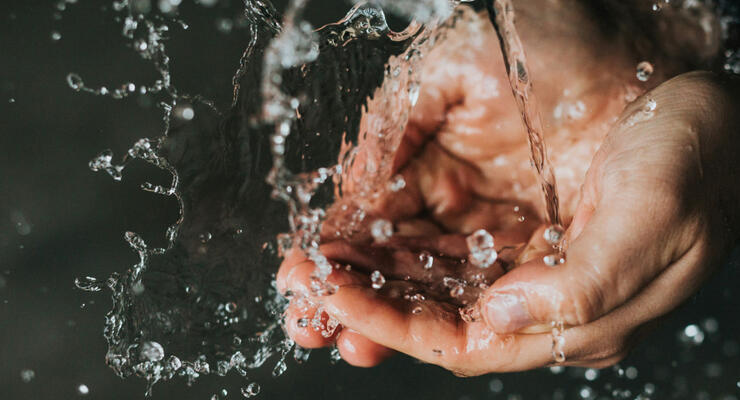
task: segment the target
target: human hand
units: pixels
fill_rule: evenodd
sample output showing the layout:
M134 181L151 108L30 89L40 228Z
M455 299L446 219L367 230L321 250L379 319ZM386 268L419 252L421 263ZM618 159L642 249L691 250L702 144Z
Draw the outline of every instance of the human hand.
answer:
M574 201L565 201L565 216L575 214L565 242L568 262L553 269L543 264L541 257L551 251L537 230L524 253L521 244L540 223L534 211L517 226L520 215L511 212L519 203L534 209L538 194L533 178L526 179L527 155L518 144L525 133L515 134L518 115L499 98L481 106L489 117L475 112L481 101L473 87L454 88L465 95L460 108L449 108L448 86L427 78L433 74L425 74L425 89L415 112L419 121L430 121L429 115L446 115L446 124L437 122L429 129L414 124L413 115L407 137L428 135L426 140L410 140L399 152L401 171L410 185L396 199L391 217L406 233L385 246L361 247L339 241L322 246L325 255L340 265L351 264L353 271L337 270L329 278L341 288L333 295L322 298L323 308L343 326L326 337L298 325L298 320L314 314L311 304L289 308L286 326L293 339L309 348L336 342L344 359L355 365L372 366L396 350L467 375L496 371L528 369L552 363L550 336L545 334L513 335L524 328L536 333L553 321L562 321L573 328L565 330L567 364L605 366L622 357L639 327L676 306L706 274L709 257L722 242L716 240L717 208L686 194L685 188L707 187L704 178L682 174L697 165L696 159L673 150L702 143L713 136L715 149L728 128L714 115L705 115L712 104L706 94L718 89L707 76L686 78L664 85L649 95L659 104L653 119L629 126L635 108L644 107L645 98L636 101L609 135L590 169L578 207ZM444 294L449 288L438 283L445 277L474 281L475 270L459 261L468 255L463 236L482 226L492 231L502 259L484 272L481 284L465 291L474 297L458 299ZM589 163L566 150L583 146L580 153L591 156L585 148L598 146L605 126L615 115L613 104L606 100L606 106L582 119L560 123L564 130L578 130L579 136L563 134L550 142L557 149L560 137L569 147L560 147L569 163L555 161L556 166L583 167ZM286 258L277 279L280 289L306 293L314 265L296 253ZM422 291L428 295L420 312L415 301L391 299L370 288L369 270L380 269L389 280L383 291L401 293ZM716 125L702 124L713 133L674 137L669 133L682 123L692 126L709 117ZM472 303L483 290L479 321L462 322L456 307ZM563 197L577 199L578 172L569 171L572 181L559 176ZM503 155L521 163L521 174L517 174L517 163L496 171L490 160ZM480 201L478 193L490 188L497 194L510 190L512 202L500 204L501 195ZM436 255L432 271L423 271L418 257L422 250ZM486 134L492 119L501 126L492 140L469 133L472 127ZM658 219L648 228L630 218L636 210ZM678 284L687 289L684 296L666 297L663 292ZM675 104L675 100L698 93L697 85L705 94L687 103ZM617 269L633 271L623 282L614 279ZM531 197L514 183L531 182ZM686 104L702 106L698 116L686 111ZM651 290L665 275L675 278ZM434 225L417 217L426 210ZM715 104L732 107L728 96ZM655 187L662 189L656 197L646 190ZM693 267L672 267L682 260ZM523 264L499 278L509 267ZM579 98L599 98L581 92ZM389 203L375 211L381 215ZM656 307L640 313L645 305ZM517 302L525 304L514 313ZM706 157L718 159L710 150ZM645 161L645 154L656 156Z

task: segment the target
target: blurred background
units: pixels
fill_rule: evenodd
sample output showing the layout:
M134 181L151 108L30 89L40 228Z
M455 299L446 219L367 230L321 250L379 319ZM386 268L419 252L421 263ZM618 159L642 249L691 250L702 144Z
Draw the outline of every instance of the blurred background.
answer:
M103 173L90 172L87 162L106 147L120 154L140 137L156 137L163 131L161 113L145 95L115 100L72 91L65 80L69 72L79 73L92 86L153 81L157 72L126 45L106 1L40 1L4 0L0 6L0 399L144 399L145 383L138 379L120 380L104 363L106 346L102 333L104 315L110 308L109 292L88 293L74 288L74 277L89 275L104 277L127 268L138 259L122 239L123 231L132 230L156 239L177 216L175 203L139 190L137 176L143 175L145 167L131 166L124 181L116 183ZM290 362L286 374L275 379L266 372L257 374L263 399L508 399L635 398L642 393L656 398L737 400L740 396L740 251L736 250L703 290L665 320L619 367L601 371L567 368L462 379L440 369L401 356L369 371L329 362L328 351L315 351L308 362L300 365ZM242 1L230 0L206 8L186 0L180 7L181 17L191 28L172 32L168 45L174 84L185 92L202 94L226 110L231 101L231 80L248 37L241 15ZM182 379L155 386L153 399L181 399L240 398L241 377L204 377L188 388ZM314 0L308 18L317 26L340 19L352 5L340 0Z

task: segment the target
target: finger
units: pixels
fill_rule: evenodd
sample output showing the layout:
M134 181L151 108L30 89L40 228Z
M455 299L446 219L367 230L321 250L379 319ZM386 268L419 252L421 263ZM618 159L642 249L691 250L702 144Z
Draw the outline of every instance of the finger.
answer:
M313 327L312 320L316 316L317 306L300 306L292 302L286 311L285 318L285 328L289 336L300 346L306 348L319 348L329 346L334 342L340 330L338 327L332 335L324 336L321 332L326 330L326 325L328 320L328 316L325 312L320 318L320 326L318 330Z
M409 312L407 302L397 302L380 295L370 289L346 285L333 295L326 298L325 304L327 312L339 320L345 328L354 330L375 343L399 351L426 362L442 366L462 375L474 375L495 371L520 371L544 365L551 361L550 338L546 335L496 335L483 323L465 323L460 320L456 308L429 301L422 303L423 311L415 313Z
M707 243L697 242L682 258L668 268L650 283L639 293L624 304L598 320L583 326L566 329L565 334L566 341L565 352L569 365L594 366L607 366L618 362L626 356L637 340L651 330L658 319L663 317L692 295L706 279L707 275L711 273L713 261Z
M623 303L658 275L660 271L681 255L674 252L675 245L685 240L674 240L671 235L682 230L672 218L676 208L667 203L665 196L659 205L649 198L625 198L619 195L600 200L597 206L583 206L594 210L579 236L567 248L566 263L552 266L545 263L541 257L518 267L496 282L484 299L486 319L492 328L499 333L515 332L530 326L555 321L562 321L569 325L582 325L594 320ZM647 211L651 222L647 224L635 215L644 215Z
M314 296L314 291L312 285L316 280L315 274L316 270L315 264L306 258L294 265L284 262L279 269L276 280L278 290L282 293L289 291L304 296ZM341 266L337 265L326 279L326 282L334 286L340 287L344 285L355 284L364 284L369 285L369 279L366 275L354 273L346 270L340 270Z
M430 253L419 253L403 249L391 249L383 247L376 247L356 246L343 241L337 241L322 246L322 252L330 259L338 263L352 265L353 272L362 271L367 274L376 270L381 272L386 279L402 280L426 284L443 283L445 278L451 278L464 281L478 281L489 284L505 273L501 262L497 262L485 269L471 267L463 260L445 257Z
M350 329L344 329L339 335L336 342L338 348L342 359L351 365L359 367L374 367L393 355L393 351L366 338L357 332Z

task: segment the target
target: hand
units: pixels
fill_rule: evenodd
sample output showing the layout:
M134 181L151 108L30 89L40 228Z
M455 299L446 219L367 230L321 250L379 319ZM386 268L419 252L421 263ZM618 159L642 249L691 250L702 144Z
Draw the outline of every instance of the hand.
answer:
M541 240L541 220L536 210L540 195L529 169L527 148L491 31L478 47L471 47L468 34L460 28L430 57L451 58L425 64L422 93L395 161L408 186L404 190L378 202L370 215L394 220L397 232L393 240L383 246L337 241L323 245L322 252L341 267L329 279L341 288L334 294L314 301L308 288L314 265L295 252L286 258L278 276L279 290L305 294L287 310L286 329L301 346L318 347L336 342L344 359L355 365L373 366L396 350L467 375L496 371L529 369L553 362L549 334L513 334L520 331L539 332L552 321L564 321L570 328L565 330L567 364L603 366L622 358L639 327L676 306L707 273L709 244L721 246L716 237L717 207L695 199L694 192L712 178L681 174L697 166L697 158L673 151L688 144L709 152L699 159L723 159L709 149L723 148L729 125L704 111L710 99L685 96L719 90L717 113L732 102L707 76L686 76L658 88L654 94L658 106L652 119L629 126L628 120L646 100L638 99L610 132L589 171L579 203L578 191L590 159L624 104L624 82L619 73L605 75L594 65L583 74L557 81L561 68L535 69L535 77L559 84L536 86L546 110L573 108L569 118L546 118L555 133L549 137L567 221L574 215L566 240L567 263L554 268L545 266L541 258L553 249ZM468 255L463 237L479 227L493 232L501 259L484 272L461 261ZM320 305L342 327L326 330L327 316L319 312L326 337L304 325ZM462 322L457 307L472 305L483 291L478 321ZM568 62L591 59L591 42L580 41L570 47L575 55ZM682 124L716 129L708 133L675 137L670 132ZM464 296L453 297L444 277L474 283L465 287ZM529 58L558 62L551 46L539 46ZM369 272L378 269L388 280L380 292L370 288ZM663 276L675 277L671 282L686 290L684 296L663 295L671 287ZM647 228L633 218L636 210L656 218ZM434 255L433 269L426 271L421 265L422 250ZM625 54L615 51L614 59L599 60L608 65L628 64ZM679 101L703 105L697 113L683 113L686 103L674 104ZM633 274L614 279L616 271L628 268ZM491 96L493 79L497 80L500 96ZM704 136L714 137L713 146L703 146ZM568 95L561 94L564 83L575 90ZM654 306L649 312L636 312L645 305ZM692 267L673 268L679 261ZM583 108L571 99L585 101ZM663 189L656 195L646 190ZM422 293L423 302L412 296ZM656 156L646 160L643 153Z

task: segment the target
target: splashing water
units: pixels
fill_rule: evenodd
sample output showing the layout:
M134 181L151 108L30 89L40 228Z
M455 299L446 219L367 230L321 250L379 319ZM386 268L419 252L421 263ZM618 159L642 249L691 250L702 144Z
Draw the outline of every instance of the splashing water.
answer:
M344 233L353 234L366 214L365 194L383 189L396 192L406 186L402 176L391 177L391 155L400 142L410 109L419 98L419 62L440 33L438 29L451 15L454 4L446 0L387 2L388 9L416 20L400 33L389 29L382 9L359 2L342 20L316 30L302 17L308 1L291 1L281 22L269 1L245 0L244 14L250 36L233 79L232 112L220 113L213 102L198 95L185 94L173 85L166 45L169 31L189 28L185 22L177 19L177 4L151 9L134 0L119 0L112 4L124 38L139 57L150 62L159 76L153 83L91 87L78 73L68 73L67 83L73 91L121 100L135 95L156 97L163 113L164 131L161 137L139 139L126 153L121 162L116 164L112 150L105 150L89 162L90 170L107 172L116 182L124 179L125 167L139 159L171 175L169 186L144 181L142 190L178 200L179 218L166 230L164 247L153 247L135 232L126 232L124 238L139 257L137 264L102 281L90 276L75 280L76 287L87 291L112 290L113 307L106 317L104 335L108 343L106 362L120 377L138 376L148 381L147 396L157 382L183 376L189 384L202 375L236 373L243 376L273 359L273 376L280 376L287 369L286 357L292 350L296 359L305 361L310 353L285 337L280 325L287 300L277 294L272 276L260 271L263 265L275 265L288 249L298 247L316 264L314 288L317 295L333 292L326 279L332 267L318 249L326 208L334 199L333 189L356 185L357 192L344 203L353 222ZM348 172L362 151L355 145L358 140L376 143L386 149L359 186ZM372 130L359 129L361 110L371 100L397 112ZM339 322L330 318L324 325L319 315L306 322L330 337ZM205 135L196 128L223 119L226 129ZM244 398L259 394L259 385L254 381L240 389ZM318 146L334 149L326 154L305 155L303 149ZM381 241L393 234L386 223L380 229ZM335 94L320 89L326 85L347 89ZM260 154L271 154L270 168ZM399 91L406 91L408 96L391 96ZM364 65L351 62L365 58Z

